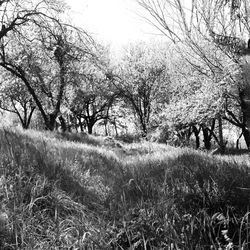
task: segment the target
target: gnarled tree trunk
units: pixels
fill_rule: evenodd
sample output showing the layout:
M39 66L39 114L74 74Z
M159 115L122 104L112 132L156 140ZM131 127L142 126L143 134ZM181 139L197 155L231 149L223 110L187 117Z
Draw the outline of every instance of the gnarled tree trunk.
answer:
M248 54L244 56L243 61L243 66L242 64L243 71L244 83L243 90L242 90L240 98L242 99L242 110L244 119L243 123L244 122L246 126L246 128L242 130L243 135L247 145L248 149L250 149L250 54L249 56Z

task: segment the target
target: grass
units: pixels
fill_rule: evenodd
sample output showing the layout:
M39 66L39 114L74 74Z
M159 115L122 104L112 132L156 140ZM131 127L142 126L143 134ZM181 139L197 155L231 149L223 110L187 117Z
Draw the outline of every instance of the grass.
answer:
M232 249L249 249L250 235L249 212L250 187L249 156L215 156L185 148L175 148L161 144L146 142L127 144L108 138L69 134L62 135L58 133L2 129L0 135L0 249L123 249Z

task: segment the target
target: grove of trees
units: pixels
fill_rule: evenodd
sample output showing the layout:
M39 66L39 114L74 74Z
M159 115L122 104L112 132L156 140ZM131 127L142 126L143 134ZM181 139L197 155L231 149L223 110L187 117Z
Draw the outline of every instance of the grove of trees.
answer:
M170 0L138 0L139 5L145 10L145 19L156 27L173 42L175 50L175 58L179 58L176 63L182 67L174 66L173 79L176 83L173 97L172 108L174 122L179 128L189 130L189 136L192 129L197 136L197 125L203 133L205 148L210 149L210 141L212 137L217 141L222 150L225 145L223 141L222 128L225 121L241 129L243 135L248 149L250 145L249 129L250 130L250 106L249 59L249 17L250 3L246 0L211 0L207 1L203 0L192 1ZM217 135L215 132L215 124L216 120L218 124Z
M249 150L250 146L250 64L249 60L250 50L248 42L250 35L249 17L250 3L246 0L200 0L192 1L170 0L136 0L142 8L144 17L166 37L166 44L148 43L143 42L128 45L122 52L121 58L113 58L110 50L98 42L87 32L67 22L66 6L62 0L51 1L6 0L0 2L1 17L0 44L0 63L1 71L0 94L0 110L16 114L22 127L26 129L30 127L35 113L41 117L44 129L55 130L60 126L61 132L69 131L93 133L95 127L109 124L115 127L116 135L123 126L121 118L133 117L133 125L140 137L155 138L177 145L188 145L192 139L195 147L210 150L214 141L223 152L227 144L223 135L224 129L231 126L240 131Z

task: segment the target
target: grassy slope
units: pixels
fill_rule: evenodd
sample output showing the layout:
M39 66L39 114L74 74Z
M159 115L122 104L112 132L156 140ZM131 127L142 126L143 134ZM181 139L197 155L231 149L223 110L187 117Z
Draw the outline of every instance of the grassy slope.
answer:
M88 136L72 135L63 135L47 132L0 130L0 197L1 201L0 214L0 249L40 249L171 249L219 249L225 249L231 245L248 248L248 212L250 192L249 160L248 156L223 157L213 156L187 149L177 149L160 144L146 143L124 145L109 139Z

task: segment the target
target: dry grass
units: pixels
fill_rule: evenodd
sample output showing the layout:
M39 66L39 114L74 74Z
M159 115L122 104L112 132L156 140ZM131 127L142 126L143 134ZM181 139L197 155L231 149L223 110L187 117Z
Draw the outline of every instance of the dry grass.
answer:
M214 156L188 149L178 149L164 145L147 142L128 144L118 142L110 138L81 136L72 134L63 135L49 132L44 132L0 129L0 249L139 249L249 249L249 201L250 195L249 156Z

